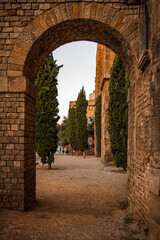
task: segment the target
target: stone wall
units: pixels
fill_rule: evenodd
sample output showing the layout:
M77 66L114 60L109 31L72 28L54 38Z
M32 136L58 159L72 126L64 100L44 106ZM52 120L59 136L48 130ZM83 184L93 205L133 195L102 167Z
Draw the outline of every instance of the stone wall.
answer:
M109 101L109 80L108 78L104 78L103 80L102 91L102 100L101 117L101 161L102 161L104 165L108 163L106 162L110 162L113 161L113 156L110 149L110 144L111 146L110 140L110 136L108 131L109 121L108 107Z
M91 118L89 117L94 118L95 114L94 115L95 109L95 100L88 100L87 113L86 114L87 118ZM70 101L69 104L69 108L76 107L76 101Z
M95 90L95 92L96 97L100 94L102 94L102 98L101 119L101 159L104 164L113 160L113 157L110 150L110 138L107 130L109 125L108 120L109 122L108 109L109 93L108 86L109 88L110 69L112 66L115 55L116 54L109 49L102 45L98 44L97 45L96 66ZM95 142L95 155L96 153L96 140ZM95 135L95 140L96 138L96 133Z
M0 155L1 159L0 164L0 171L1 175L0 182L0 207L9 207L13 208L22 209L22 210L32 203L35 199L35 141L34 137L35 109L35 100L25 93L0 93L0 107L1 111L0 116Z
M96 69L95 84L95 99L97 98L100 93L101 95L101 88L103 80L103 70L104 54L104 49L105 47L103 45L99 44L97 44L96 60Z
M102 99L101 119L101 159L104 164L105 164L108 162L113 161L113 157L110 148L111 143L110 142L110 136L108 132L109 120L108 108L109 100L109 86L110 70L113 64L113 61L115 57L115 53L113 52L109 49L105 47L104 46L103 57L103 71L102 73L103 79L101 87Z

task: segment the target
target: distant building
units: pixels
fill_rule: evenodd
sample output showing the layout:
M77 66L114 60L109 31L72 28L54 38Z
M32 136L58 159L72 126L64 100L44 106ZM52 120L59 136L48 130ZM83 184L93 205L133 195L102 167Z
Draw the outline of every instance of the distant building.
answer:
M89 94L89 97L87 109L87 118L91 118L90 117L94 118L95 106L95 91L92 92L94 93ZM69 108L76 107L76 101L70 101L69 104Z

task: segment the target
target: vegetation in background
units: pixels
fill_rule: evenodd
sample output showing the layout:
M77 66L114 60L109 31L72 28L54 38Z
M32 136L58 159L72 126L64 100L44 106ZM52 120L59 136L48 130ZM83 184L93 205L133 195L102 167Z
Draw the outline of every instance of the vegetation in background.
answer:
M94 141L94 118L91 117L87 119L87 126L88 138L90 138L91 137Z
M101 93L97 98L95 104L95 120L96 136L96 148L97 156L100 157L101 157Z
M88 140L87 125L87 121L86 112L88 103L86 99L86 96L85 91L83 86L79 93L77 98L76 105L76 130L77 146L77 150L81 151L83 152L86 148Z
M129 77L127 72L123 63L120 58L116 55L113 65L111 69L109 89L109 94L110 98L109 103L109 128L108 128L110 135L111 147L111 151L114 157L114 161L116 166L119 167L123 167L125 170L127 166L127 148L128 126L128 109L127 96L127 92L129 85Z
M64 115L63 120L61 124L58 124L58 138L61 146L64 146L69 144L68 137L68 117L65 117Z
M36 77L35 84L38 90L38 99L36 105L36 144L37 152L41 159L42 163L48 163L50 168L53 161L54 163L54 153L56 152L58 143L58 135L57 137L58 132L57 123L59 119L58 112L59 112L58 107L58 102L57 97L58 93L57 88L57 76L61 67L62 66L57 66L56 61L54 61L52 53L45 59L38 72Z
M71 147L75 150L77 150L77 144L78 140L76 136L76 108L72 107L74 108L70 108L68 112L68 140L71 145Z

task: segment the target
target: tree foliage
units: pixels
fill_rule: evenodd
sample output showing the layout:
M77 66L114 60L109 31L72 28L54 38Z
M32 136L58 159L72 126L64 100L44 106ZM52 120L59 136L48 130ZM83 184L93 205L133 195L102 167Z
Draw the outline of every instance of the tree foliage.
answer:
M87 121L86 112L88 103L86 99L86 96L85 91L83 86L79 93L77 98L76 105L76 130L77 146L77 150L84 151L86 148L88 139L87 126Z
M116 55L111 71L109 89L109 94L110 98L109 103L109 129L111 145L111 152L113 153L115 165L118 167L122 167L125 169L127 165L127 148L128 126L128 113L127 94L127 90L129 86L129 77L124 65L120 58L117 56Z
M59 70L61 66L57 66L56 61L53 60L52 54L49 54L41 66L37 74L35 84L38 90L38 99L36 105L36 142L37 152L41 159L43 163L47 163L50 165L54 160L54 154L56 151L58 142L58 138L57 133L58 133L57 124L58 119L59 121L58 110L58 102L57 97L58 93L57 88L57 77Z
M71 147L75 150L77 150L77 144L78 140L77 142L76 131L76 108L72 107L74 108L70 108L68 112L68 140L71 145Z
M96 136L96 148L97 156L100 157L101 155L101 93L97 98L95 104L95 120Z
M69 144L68 137L68 117L65 117L64 115L63 120L61 124L58 124L58 138L60 142L61 145L64 146Z
M94 118L91 117L87 119L87 126L88 138L91 137L94 141Z

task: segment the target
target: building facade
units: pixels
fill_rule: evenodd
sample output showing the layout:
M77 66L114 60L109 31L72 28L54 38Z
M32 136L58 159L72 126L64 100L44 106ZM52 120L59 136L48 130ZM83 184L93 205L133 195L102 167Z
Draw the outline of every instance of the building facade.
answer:
M87 109L87 115L86 113L87 118L94 118L95 112L94 114L95 110L95 91L92 92L94 93L89 94L89 97ZM76 107L76 101L70 101L69 104L69 108Z

